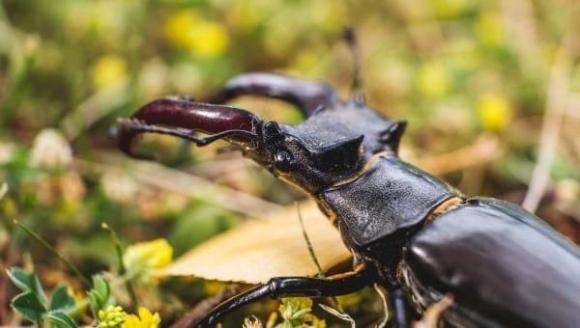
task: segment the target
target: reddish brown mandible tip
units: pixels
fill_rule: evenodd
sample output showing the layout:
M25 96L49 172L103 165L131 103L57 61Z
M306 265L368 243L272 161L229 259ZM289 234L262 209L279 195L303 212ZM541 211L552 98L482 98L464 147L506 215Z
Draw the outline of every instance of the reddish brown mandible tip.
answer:
M218 134L230 131L245 131L249 133L254 133L257 126L261 120L255 115L245 110L229 106L200 103L187 100L166 98L154 101L140 108L131 118L119 120L118 146L123 151L132 156L139 157L132 150L132 144L135 137L142 133L153 132L182 136L196 132L200 132L208 134ZM229 139L236 139L230 135Z

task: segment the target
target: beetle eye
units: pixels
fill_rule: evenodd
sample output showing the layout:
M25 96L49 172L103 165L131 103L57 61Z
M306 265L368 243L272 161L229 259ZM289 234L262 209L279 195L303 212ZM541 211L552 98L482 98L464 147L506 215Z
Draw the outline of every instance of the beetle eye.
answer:
M291 154L286 150L279 150L274 156L274 161L277 167L284 168L290 166L293 161L293 158Z

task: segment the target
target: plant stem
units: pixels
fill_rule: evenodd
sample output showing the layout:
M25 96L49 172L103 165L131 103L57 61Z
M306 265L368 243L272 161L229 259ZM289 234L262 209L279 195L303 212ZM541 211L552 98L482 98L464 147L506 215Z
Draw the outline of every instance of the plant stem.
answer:
M311 242L305 228L302 215L301 216L300 206L298 202L296 202L297 212L298 212L298 216L302 231L303 236L305 241L307 245L308 250L312 259L314 263L317 268L318 272L317 276L323 278L325 277L321 266L316 255Z
M58 258L61 262L71 270L83 284L87 288L91 288L91 284L89 281L80 271L75 265L59 253L57 250L38 234L16 220L13 220L14 224L16 225L24 231L31 237L41 244L44 247L54 256Z
M120 275L124 275L127 271L123 259L123 251L122 246L118 237L115 231L109 226L105 223L102 223L101 227L105 230L109 232L112 241L114 245L118 261ZM138 304L136 293L133 285L130 279L125 280L125 285L130 297L131 301L131 307L137 310Z
M324 278L326 277L321 266L319 261L316 255L308 234L307 234L302 215L301 216L300 206L298 202L296 202L297 211L300 224L304 239L307 245L308 250L312 259L314 263L317 268L318 272L317 276L320 278ZM344 312L343 309L338 300L337 297L333 296L334 297L330 297L331 303L337 308L339 312Z

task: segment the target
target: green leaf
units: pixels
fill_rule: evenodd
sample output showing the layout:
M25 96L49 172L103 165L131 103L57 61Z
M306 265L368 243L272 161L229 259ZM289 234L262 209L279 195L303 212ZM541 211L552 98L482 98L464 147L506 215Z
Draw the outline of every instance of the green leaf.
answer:
M50 311L59 310L66 310L71 308L75 306L75 301L73 297L68 293L68 288L64 285L59 285L53 292L51 301L50 306Z
M29 273L20 268L16 267L13 267L9 270L7 270L7 274L12 282L19 288L27 293L29 291L35 294L40 302L45 306L47 299L39 279L34 273Z
M95 275L93 278L93 287L88 293L89 302L93 313L95 316L99 310L104 309L109 302L111 295L110 291L110 287L107 281L103 277L99 275Z
M110 288L109 284L103 277L99 275L95 275L94 277L93 275L93 289L99 293L101 295L108 297L110 294Z
M11 303L11 307L17 312L21 314L24 318L37 323L41 320L42 316L46 311L45 307L39 300L36 295L31 291L27 291L14 297Z
M62 328L76 328L77 326L73 319L69 316L63 312L59 311L54 311L56 312L50 312L46 315L46 319L52 323L56 326Z
M89 291L88 294L89 303L94 316L95 316L99 313L98 312L104 308L104 305L101 298L99 297L97 292L93 291Z

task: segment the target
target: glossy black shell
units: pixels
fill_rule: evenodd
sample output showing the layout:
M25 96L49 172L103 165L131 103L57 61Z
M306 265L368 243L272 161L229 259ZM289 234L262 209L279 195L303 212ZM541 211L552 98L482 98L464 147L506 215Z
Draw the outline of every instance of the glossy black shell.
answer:
M338 224L344 239L348 240L349 244L361 247L369 245L376 241L397 234L420 224L433 209L448 198L456 196L456 192L445 183L421 170L402 161L394 156L385 155L380 157L372 167L357 179L347 184L325 190L320 196L334 214L339 217Z
M494 199L476 198L442 215L415 235L411 240L405 253L405 261L401 271L419 310L448 293L452 293L457 305L445 315L447 321L462 326L552 327L580 327L580 251L570 243L535 216L512 204Z

